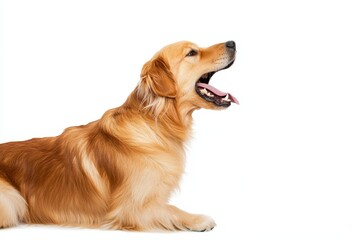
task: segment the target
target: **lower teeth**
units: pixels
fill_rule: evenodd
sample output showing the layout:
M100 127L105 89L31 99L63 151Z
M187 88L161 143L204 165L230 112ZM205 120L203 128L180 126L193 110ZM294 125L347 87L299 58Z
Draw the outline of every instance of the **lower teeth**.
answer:
M200 92L201 94L211 98L214 98L215 96L215 95L208 91L207 90L206 88L202 88L201 90L200 88ZM230 100L229 95L226 95L226 96L222 98L218 97L219 100L221 100L221 102L231 102L231 98Z

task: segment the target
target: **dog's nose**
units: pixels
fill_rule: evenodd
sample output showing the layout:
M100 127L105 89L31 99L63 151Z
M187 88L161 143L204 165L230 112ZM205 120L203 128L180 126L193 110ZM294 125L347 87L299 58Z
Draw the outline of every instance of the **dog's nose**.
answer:
M236 50L236 45L234 41L227 41L225 44L226 47L230 50Z

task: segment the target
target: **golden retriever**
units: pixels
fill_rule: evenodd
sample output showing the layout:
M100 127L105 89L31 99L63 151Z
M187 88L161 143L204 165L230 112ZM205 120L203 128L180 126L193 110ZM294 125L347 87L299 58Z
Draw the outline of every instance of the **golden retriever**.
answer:
M55 137L37 138L25 141L0 144L0 228L15 226L20 223L51 224L97 228L143 231L160 230L178 230L207 231L214 228L215 222L209 216L190 214L167 203L173 190L177 188L184 169L185 152L184 146L190 135L193 111L200 108L215 109L226 109L232 102L239 103L233 95L222 92L207 83L215 72L230 67L235 60L236 50L235 41L230 41L214 45L207 48L201 48L191 42L183 41L166 46L158 52L143 66L139 83L122 106L109 110L98 120L85 125L67 128L61 135Z

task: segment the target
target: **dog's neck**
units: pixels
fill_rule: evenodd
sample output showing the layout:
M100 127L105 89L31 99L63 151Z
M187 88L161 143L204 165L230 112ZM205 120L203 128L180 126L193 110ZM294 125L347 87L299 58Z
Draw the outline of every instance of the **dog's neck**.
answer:
M150 123L160 128L163 132L166 135L170 138L176 138L182 142L186 142L190 136L192 121L192 114L193 110L189 111L179 111L179 107L176 99L172 99L164 97L156 97L156 100L150 103L147 98L145 99L138 95L135 89L130 95L123 105L118 108L112 110L112 115L115 117L126 117L127 111L137 113L132 116L141 116L144 121L150 124Z

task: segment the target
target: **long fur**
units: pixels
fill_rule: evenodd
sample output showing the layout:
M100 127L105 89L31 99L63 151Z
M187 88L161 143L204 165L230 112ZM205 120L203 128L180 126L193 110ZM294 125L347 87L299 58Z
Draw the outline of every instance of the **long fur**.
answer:
M209 66L208 59L198 59L199 69L193 70L188 62L180 63L184 59L183 52L188 48L198 47L190 42L180 42L166 47L156 54L143 68L140 82L122 106L109 110L98 120L85 125L67 128L62 134L56 137L37 138L25 141L0 144L0 227L10 227L23 222L28 223L54 224L115 229L138 230L187 230L202 231L211 229L216 225L212 219L204 215L194 215L181 210L167 203L172 191L177 188L184 169L185 152L184 147L190 135L192 118L191 113L197 108L217 108L198 96L193 92L188 91ZM209 52L225 52L224 44L218 44L200 51ZM209 57L219 56L214 54Z

